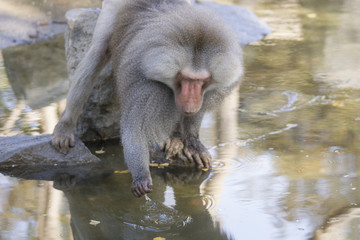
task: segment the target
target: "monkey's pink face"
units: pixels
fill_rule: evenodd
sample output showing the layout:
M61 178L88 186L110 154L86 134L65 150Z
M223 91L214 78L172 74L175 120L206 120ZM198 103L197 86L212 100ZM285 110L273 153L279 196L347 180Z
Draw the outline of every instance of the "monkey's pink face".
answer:
M177 74L175 81L175 93L176 103L177 107L182 114L189 115L196 114L200 109L202 105L203 99L203 94L205 89L209 86L211 78L210 74L204 70L195 72L188 69L185 69Z

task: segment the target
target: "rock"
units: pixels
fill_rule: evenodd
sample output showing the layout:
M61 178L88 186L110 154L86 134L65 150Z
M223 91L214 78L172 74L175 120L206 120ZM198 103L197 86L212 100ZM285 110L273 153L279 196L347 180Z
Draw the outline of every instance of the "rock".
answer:
M110 139L119 137L119 123L120 115L118 111L119 107L117 103L115 91L115 84L111 73L112 71L110 63L101 73L99 77L98 82L78 121L76 129L77 134L81 139L85 141ZM66 44L66 55L69 74L71 82L75 70L80 61L84 56L90 44L93 32L100 9L74 9L67 12L66 17L68 24L65 36ZM239 6L218 4L218 3L202 1L201 3L195 3L195 6L215 11L229 23L234 29L239 38L240 45L245 45L257 40L261 40L265 35L270 33L270 28L263 21L258 18L249 10Z
M271 30L269 26L255 15L252 11L243 7L232 5L227 5L221 4L214 2L202 1L194 6L198 6L196 7L207 9L215 12L226 22L231 26L237 35L242 46L250 44L252 42L258 41L264 38L264 36L270 34Z
M83 141L102 140L119 138L120 129L119 126L120 114L118 100L116 99L114 78L112 76L112 69L110 64L103 69L99 76L98 80L90 97L85 105L82 113L79 118L76 128L76 133ZM65 44L67 64L69 74L70 84L71 84L75 70L80 61L84 56L91 42L93 32L100 9L74 9L67 12L66 17L68 24L65 34Z
M67 154L60 153L50 143L51 139L50 135L31 136L23 135L17 135L12 137L0 137L0 172L12 176L26 179L45 180L56 180L65 176L73 176L72 182L77 182L83 179L93 178L110 174L113 172L105 163L91 153L85 145L77 138L75 147L71 148Z
M32 44L36 42L51 39L56 35L64 32L66 27L65 12L69 9L80 7L96 7L101 6L101 0L83 0L79 1L69 0L52 0L34 1L12 0L0 0L0 50L12 46L26 44Z
M84 145L80 139L76 139L76 145L70 149L68 153L64 154L56 150L51 144L51 135L47 134L38 136L18 135L11 137L0 137L0 173L11 176L26 179L55 181L57 188L67 188L85 179L85 181L102 179L114 173L114 170L110 162L100 159L91 153L88 148ZM166 159L165 153L158 148L154 148L151 152L151 162L150 167L161 170L165 168L171 171L181 168L194 169L194 164L189 164L187 160L183 160L179 158Z
M100 162L100 159L93 155L83 143L79 140L76 141L75 147L71 148L67 154L59 153L51 144L51 135L47 134L46 135L34 136L22 135L18 135L11 137L0 137L0 143L1 147L0 152L0 168L3 168L24 165L51 165L56 166L61 165L66 166L73 165L71 166Z

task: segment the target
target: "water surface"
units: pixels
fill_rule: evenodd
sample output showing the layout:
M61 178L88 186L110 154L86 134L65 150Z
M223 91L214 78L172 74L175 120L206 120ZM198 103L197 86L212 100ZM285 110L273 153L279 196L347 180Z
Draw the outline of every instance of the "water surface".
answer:
M134 199L130 192L131 178L123 161L122 148L115 142L89 144L91 150L117 171L107 178L97 178L79 183L73 188L61 191L53 188L53 182L24 180L0 175L0 239L151 239L157 237L172 239L346 239L356 240L360 238L360 146L360 69L358 65L360 58L360 0L316 1L307 0L257 1L238 1L222 1L248 6L269 23L274 32L265 39L244 48L246 74L241 87L226 101L218 112L205 116L201 131L201 139L209 148L214 159L212 172L200 172L168 171L164 169L151 169L154 180L154 192L141 199ZM29 60L32 55L36 60L48 55L36 49L25 48L13 55L14 49L5 49L0 64L0 135L8 136L20 133L34 135L51 132L64 108L64 94L67 88L65 64L61 39L46 43L52 56L44 62Z

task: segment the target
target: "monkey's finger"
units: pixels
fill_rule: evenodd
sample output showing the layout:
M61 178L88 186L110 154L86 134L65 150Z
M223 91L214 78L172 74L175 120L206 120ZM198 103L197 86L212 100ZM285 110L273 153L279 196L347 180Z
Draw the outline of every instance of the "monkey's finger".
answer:
M133 193L135 197L140 198L142 195L136 190L134 190Z
M65 138L63 143L63 147L64 149L68 148L70 140L68 139L70 138Z
M211 155L207 153L203 154L200 155L200 156L204 165L205 168L209 168L211 165Z
M197 153L194 157L196 163L198 168L200 169L204 167L202 160L198 154Z
M163 150L167 153L171 145L171 139L169 139L165 142L164 147L164 149Z
M152 183L148 183L147 188L148 186L148 190L149 192L148 193L152 191L152 187L153 187Z
M144 193L148 193L152 192L152 183L153 182L149 181L150 182L146 181L141 184L143 188L144 192Z
M207 159L202 159L202 161L205 169L206 167L208 169L210 166L210 161Z
M61 140L60 142L59 138L55 138L55 136L52 140L52 143L54 147L58 150L62 149L61 148Z
M159 143L159 147L161 151L165 151L166 143L164 142L160 144Z
M61 142L60 140L59 145L59 151L64 154L68 153L67 152L66 148L63 146L65 145L62 140Z
M138 187L138 191L140 192L140 196L142 196L146 194L144 187L141 183Z
M67 138L63 140L62 140L60 144L60 148L62 153L66 154L68 151L68 143L69 145L68 140Z
M133 192L134 196L138 198L142 196L142 195L138 188L137 187L133 187L132 190L132 194Z
M58 148L58 141L53 137L52 136L51 143L55 148Z
M192 163L194 162L193 156L192 158L192 155L188 149L184 149L184 151L183 151L185 155L191 164Z
M185 162L189 160L188 159L184 154L182 150L181 152L178 153L177 157L183 161Z
M149 193L153 190L151 189L153 188L149 187L149 185L145 183L140 185L142 185L142 191L144 194Z

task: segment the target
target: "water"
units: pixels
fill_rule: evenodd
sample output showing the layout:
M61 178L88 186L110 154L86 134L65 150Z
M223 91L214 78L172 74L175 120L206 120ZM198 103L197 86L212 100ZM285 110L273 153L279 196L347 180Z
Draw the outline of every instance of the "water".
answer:
M210 150L214 159L214 169L209 172L170 172L165 169L153 168L154 192L141 199L134 199L129 191L131 178L123 161L122 150L116 142L91 144L90 148L102 159L110 164L117 172L106 178L97 178L77 184L74 188L61 191L54 188L52 182L24 180L0 175L0 239L151 239L157 237L172 239L346 239L356 240L360 238L360 147L360 84L358 63L360 58L360 31L357 24L360 20L360 0L319 1L303 0L264 1L231 1L249 7L270 24L274 32L264 40L244 48L245 56L246 74L241 88L231 96L218 112L205 117L201 131L201 139ZM55 57L55 63L46 67L41 63L34 63L32 74L38 72L53 73L51 80L43 81L38 77L35 85L18 77L16 83L9 81L2 62L11 60L5 49L0 65L0 134L6 136L22 133L34 135L44 133L50 133L64 107L63 91L53 91L67 88L62 84L64 62ZM37 88L39 84L46 89L40 100ZM28 68L20 61L13 64L24 71ZM53 65L61 66L55 71ZM48 46L59 46L55 43Z

